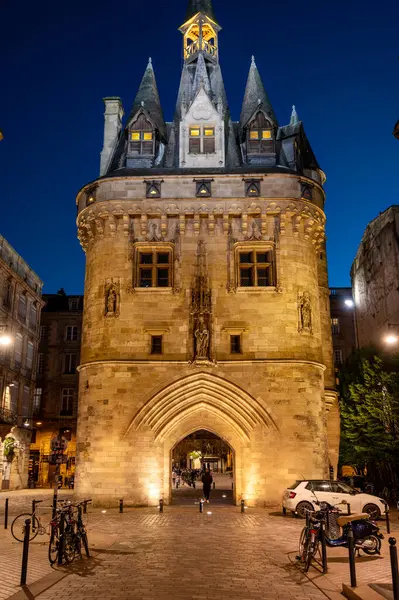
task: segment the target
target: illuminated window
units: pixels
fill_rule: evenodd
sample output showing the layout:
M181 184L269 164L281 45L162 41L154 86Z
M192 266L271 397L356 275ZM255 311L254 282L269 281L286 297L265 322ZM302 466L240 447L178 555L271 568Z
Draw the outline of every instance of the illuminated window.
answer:
M260 186L261 180L257 179L247 179L249 180L244 180L245 182L245 193L246 197L259 197L260 195Z
M153 156L155 153L155 132L152 124L147 120L143 114L140 114L136 121L133 124L129 132L129 154L132 156Z
M264 154L270 152L274 152L274 144L272 124L267 120L264 114L260 111L249 125L247 132L247 150L248 154Z
M270 248L264 249L245 249L240 248L238 252L238 287L269 287L275 285L273 263L273 252Z
M213 154L216 152L215 135L215 128L208 126L197 126L189 128L189 154Z
M86 192L86 206L91 204L95 202L96 200L96 194L97 186L91 186Z
M215 30L210 24L205 22L206 23L193 23L186 32L184 39L184 49L185 59L187 60L192 57L201 49L209 55L213 57L217 56L217 36Z
M33 410L34 414L35 414L39 413L41 404L42 396L42 388L35 388L34 392L33 401Z
M146 185L146 197L149 198L157 198L161 197L161 185L163 182L163 180L154 180L150 181L145 181Z
M194 180L196 183L196 196L199 197L211 197L211 182L214 180L209 179L205 179L203 180Z
M172 251L168 248L157 248L139 249L137 253L137 287L144 288L166 288L172 286Z
M334 335L338 335L340 332L340 325L339 318L331 318L331 322L332 334Z

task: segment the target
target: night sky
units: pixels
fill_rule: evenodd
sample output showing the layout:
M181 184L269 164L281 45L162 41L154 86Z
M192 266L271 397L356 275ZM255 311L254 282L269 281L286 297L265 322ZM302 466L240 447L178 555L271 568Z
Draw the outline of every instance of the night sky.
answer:
M177 29L184 21L187 0L140 2L135 1L73 0L66 2L22 1L2 4L0 43L0 126L5 138L0 143L0 195L3 207L0 231L44 281L44 292L53 293L63 286L68 294L83 293L84 275L84 254L77 242L75 196L80 187L98 176L103 129L103 96L120 96L128 113L148 60L152 57L166 121L172 119L182 64L182 39ZM327 224L330 286L349 286L349 270L366 224L391 204L399 204L399 142L392 137L393 125L399 117L399 46L398 41L399 1L326 0L272 2L268 0L213 0L216 16L223 29L219 37L221 66L233 119L238 121L251 54L255 59L281 125L287 123L294 103L320 164L327 175Z

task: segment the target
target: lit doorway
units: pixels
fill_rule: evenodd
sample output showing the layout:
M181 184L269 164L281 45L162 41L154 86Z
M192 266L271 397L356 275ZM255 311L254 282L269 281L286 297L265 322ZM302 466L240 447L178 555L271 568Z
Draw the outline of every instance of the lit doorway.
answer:
M199 502L203 495L203 489L202 476L207 468L209 469L213 480L211 487L210 504L234 504L234 451L227 442L217 435L205 429L200 429L186 437L175 445L171 452L171 468L170 472L172 495L172 503L176 505L191 505Z

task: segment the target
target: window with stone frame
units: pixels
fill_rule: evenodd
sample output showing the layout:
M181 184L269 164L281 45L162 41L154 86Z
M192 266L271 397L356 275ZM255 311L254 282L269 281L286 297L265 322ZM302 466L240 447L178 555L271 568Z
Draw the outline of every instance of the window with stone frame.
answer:
M73 416L75 391L74 388L62 388L61 393L61 403L60 416Z
M6 308L11 308L12 306L13 287L12 282L12 278L10 277L4 281L3 294L3 306Z
M15 336L14 351L14 362L15 366L21 366L22 361L23 343L23 337L21 334L17 333Z
M33 413L34 415L39 413L40 412L42 397L42 388L35 388L34 392L33 401Z
M340 349L335 349L334 352L334 363L336 366L340 366L343 362L342 354L342 350Z
M274 134L272 123L267 119L262 111L259 111L253 120L249 124L247 127L247 153L251 155L256 155L269 153L273 153L275 149Z
M37 316L38 314L36 302L32 302L30 305L29 316L29 327L32 329L36 329L37 323Z
M213 179L200 179L202 180L195 179L196 187L196 197L211 197L212 193L211 182L212 184Z
M338 335L340 332L340 323L339 318L335 317L334 317L332 318L331 319L331 323L332 335Z
M307 200L312 200L313 196L313 187L311 184L303 183L301 181L301 197Z
M44 373L45 361L45 357L44 353L39 353L38 357L37 366L37 373L38 375L42 375Z
M47 341L48 337L48 326L43 326L45 325L41 326L40 327L40 341Z
M163 182L163 180L152 180L150 181L145 181L146 187L146 198L157 198L161 197L161 185Z
M97 185L93 185L95 186L91 186L86 190L85 195L86 193L86 206L87 206L94 203L96 201Z
M173 286L173 252L171 246L160 243L159 245L141 245L135 248L135 278L134 287L141 288L169 288Z
M244 179L245 187L245 196L248 197L259 197L260 195L260 190L261 180L259 179Z
M26 369L31 370L33 365L34 353L34 346L33 342L29 341L28 340L27 347L26 358L25 363Z
M20 319L24 321L26 320L27 308L27 301L26 294L22 292L19 296L18 309L18 315Z
M274 256L274 251L272 247L259 245L259 246L240 245L236 249L236 266L237 286L243 288L259 288L274 287L276 284L275 279Z
M216 150L215 126L211 125L194 125L189 127L189 154L214 154Z
M64 373L67 374L75 374L76 370L77 355L74 353L66 353L64 357Z
M66 326L65 331L65 340L68 341L77 341L78 339L78 327L76 326Z
M163 336L161 335L151 335L151 354L162 354L163 352Z
M233 354L242 354L242 352L241 335L233 334L235 335L230 335L230 353Z
M128 154L131 156L154 156L155 152L155 130L153 124L147 119L143 113L141 113L136 120L130 127L128 133Z

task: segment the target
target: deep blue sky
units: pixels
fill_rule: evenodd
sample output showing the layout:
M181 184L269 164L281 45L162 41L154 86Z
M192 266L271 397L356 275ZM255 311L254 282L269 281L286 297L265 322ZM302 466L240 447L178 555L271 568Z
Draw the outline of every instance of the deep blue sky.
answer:
M120 95L127 111L130 107L148 59L152 57L166 120L172 117L182 63L181 35L176 29L184 20L187 0L141 2L98 0L70 0L66 2L19 0L2 6L0 45L0 126L5 136L0 145L0 195L3 207L0 231L46 283L44 289L48 294L63 286L68 293L83 293L84 255L76 239L75 216L75 195L80 187L98 175L103 128L103 96ZM327 176L327 221L330 285L337 286L349 285L349 269L366 224L389 205L399 202L399 142L392 137L393 126L399 116L399 49L398 38L399 4L398 0L322 0L273 2L268 0L213 0L215 12L223 29L219 38L221 63L233 119L238 118L251 56L253 53L281 125L288 122L292 103L296 106L314 150Z

